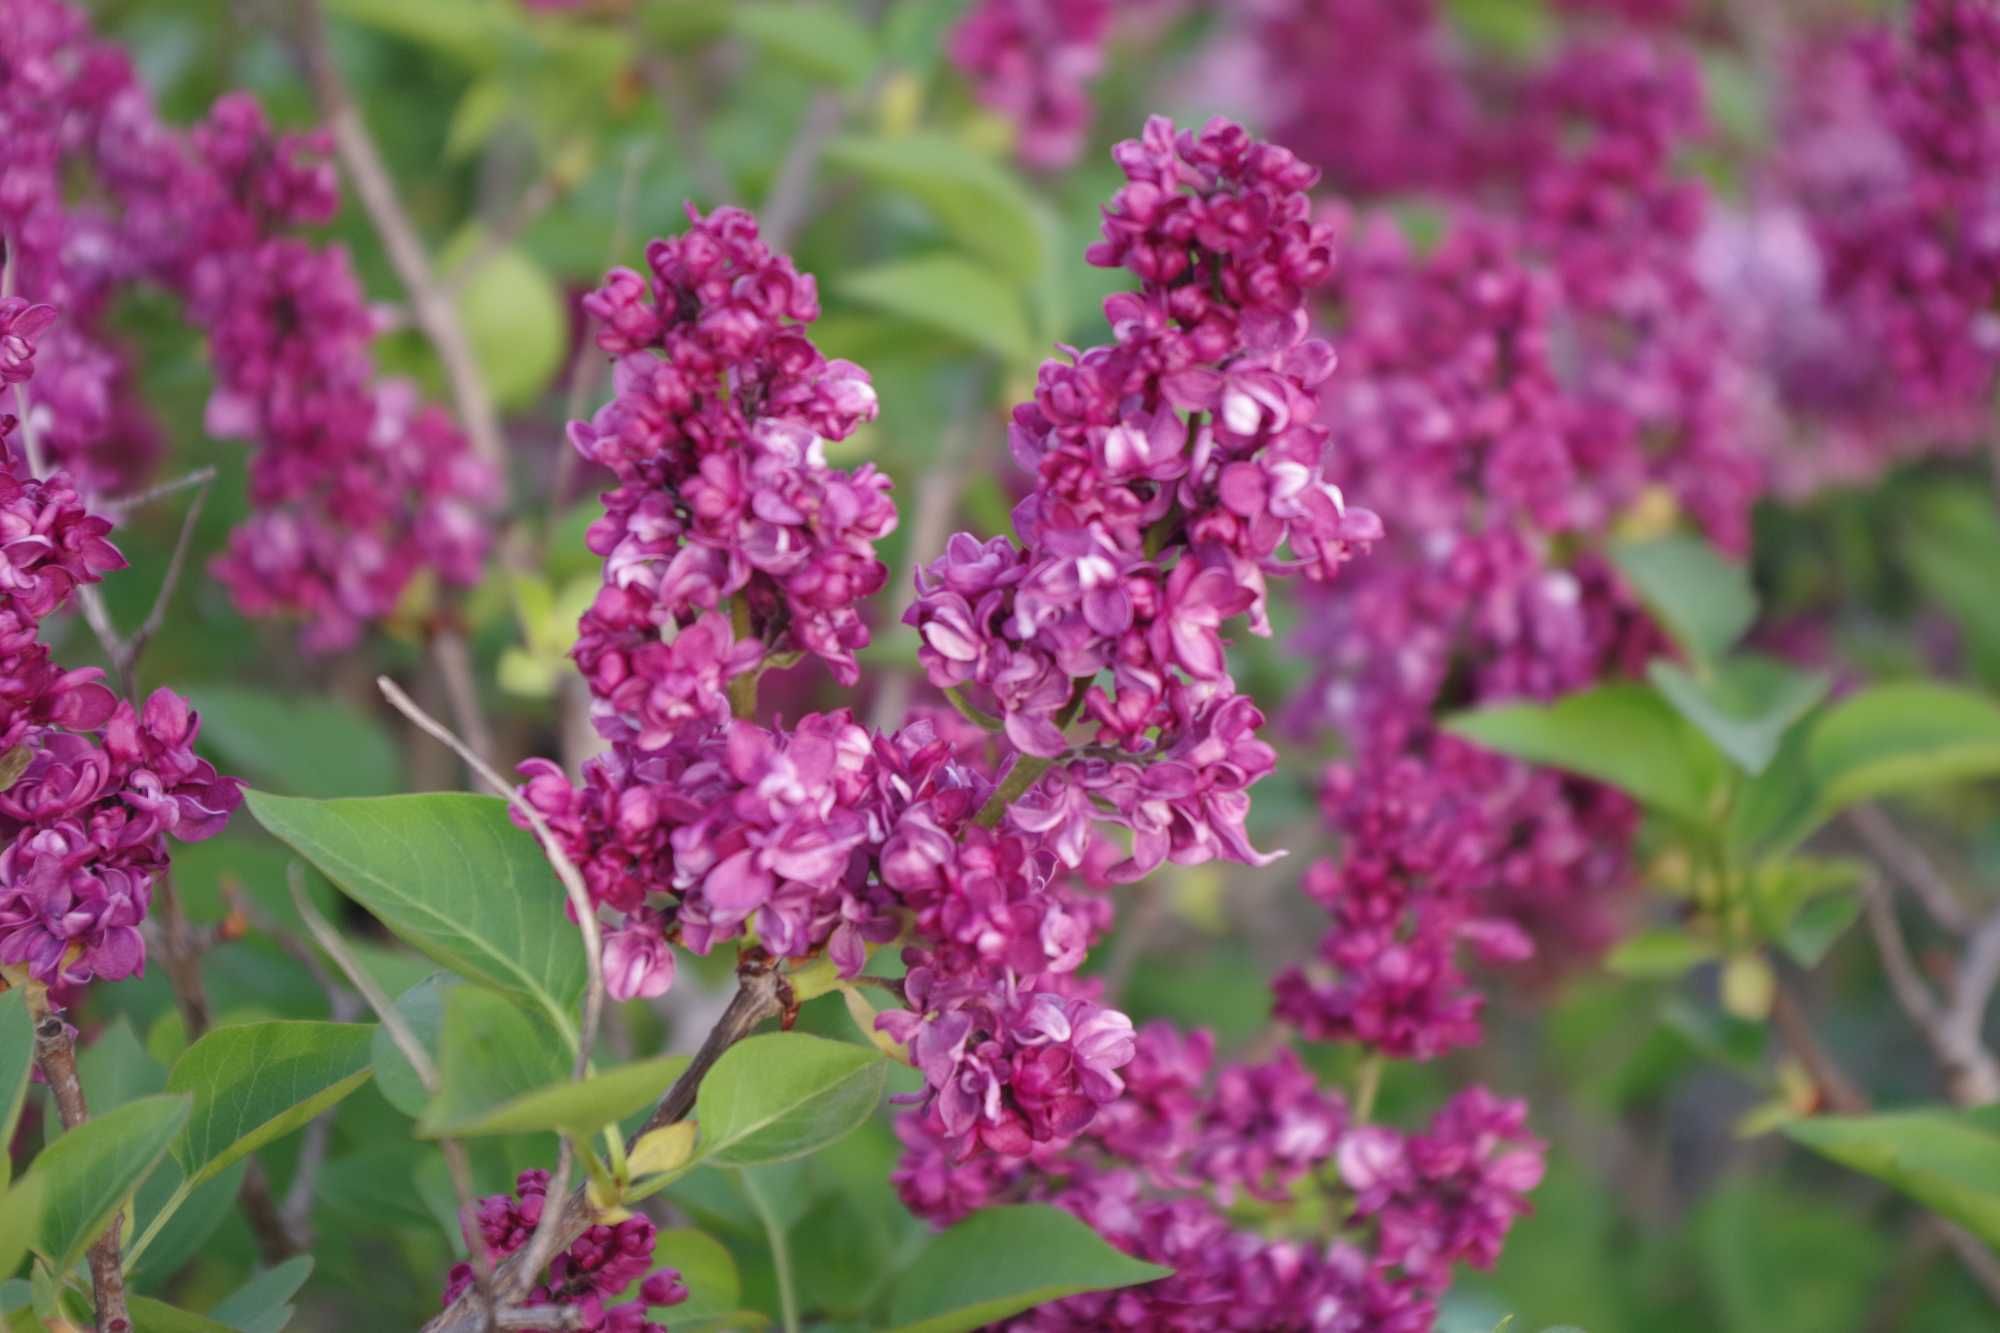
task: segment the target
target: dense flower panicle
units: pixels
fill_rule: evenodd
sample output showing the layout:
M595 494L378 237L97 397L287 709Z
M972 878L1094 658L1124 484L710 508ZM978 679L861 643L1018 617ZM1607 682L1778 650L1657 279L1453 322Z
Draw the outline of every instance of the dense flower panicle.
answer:
M610 739L655 749L687 721L727 717L725 683L773 656L818 655L845 684L857 679L853 651L868 642L856 605L882 588L887 572L872 548L896 524L888 478L868 464L849 474L826 466L823 443L844 438L877 412L874 392L860 367L822 357L804 331L819 312L815 282L763 244L748 213L724 208L704 218L690 209L691 230L647 248L650 279L619 269L583 304L600 323L599 346L617 358L614 398L587 423L574 423L570 437L583 456L610 469L618 482L588 540L605 562L605 586L583 621L575 656L595 695L597 727ZM713 612L732 601L747 635Z
M342 251L288 236L287 229L327 222L338 209L337 182L325 134L276 134L252 97L229 93L185 135L163 125L124 53L93 38L81 16L59 0L17 0L0 45L0 231L16 245L19 291L62 307L66 318L52 333L31 396L30 420L45 455L92 491L129 486L153 457L157 438L134 402L125 357L101 328L113 292L142 280L166 288L204 335L216 382L205 423L210 434L257 443L251 466L252 514L213 569L248 614L300 617L308 649L340 648L393 611L419 573L466 585L477 578L500 481L439 410L418 406L409 387L375 381L369 350L378 328ZM0 376L19 377L18 357L3 329L19 316L0 312Z
M241 799L241 786L193 753L199 721L184 699L160 688L137 710L102 685L96 668L62 672L39 639L40 621L67 606L77 590L127 563L108 538L110 523L89 513L65 473L28 479L17 442L0 434L7 469L0 471L0 748L10 777L0 790L0 964L24 968L29 978L65 994L92 980L120 980L144 969L145 945L140 929L154 884L168 865L167 837L196 842L219 832ZM16 319L9 349L26 383L36 367L35 335L50 326L50 318Z
M649 1318L649 1311L685 1303L690 1293L677 1270L652 1266L657 1231L653 1222L640 1214L612 1224L593 1224L553 1261L520 1303L523 1307L564 1307L568 1321L561 1326L599 1333L667 1333L666 1326ZM514 1194L490 1196L479 1200L475 1220L488 1254L496 1261L528 1244L547 1204L548 1171L531 1170L520 1173ZM475 1281L472 1263L462 1261L451 1268L443 1297L448 1306ZM638 1296L632 1301L613 1302L637 1282Z
M1463 183L1477 158L1478 103L1466 79L1467 63L1432 0L1256 0L1241 7L1251 68L1242 76L1263 103L1275 137L1324 171L1332 188L1348 196L1443 190Z
M1525 1132L1526 1104L1498 1098L1476 1086L1458 1093L1438 1112L1425 1132L1405 1136L1386 1129L1357 1129L1342 1142L1338 1155L1339 1178L1354 1193L1356 1216L1374 1225L1378 1257L1437 1290L1444 1288L1452 1264L1491 1267L1514 1220L1528 1209L1524 1197L1542 1178L1544 1145Z
M1792 306L1773 318L1764 358L1787 415L1810 421L1813 435L1786 460L1804 475L1794 492L1818 483L1864 480L1900 456L1930 448L1961 449L1981 438L2000 364L2000 207L1993 184L2000 172L2000 17L1978 0L1920 0L1903 20L1816 38L1798 50L1780 109L1780 145L1765 207L1796 231L1790 237L1761 227L1763 273L1784 262ZM1834 457L1820 460L1822 438Z
M1092 117L1087 85L1100 70L1116 7L1113 0L979 0L952 30L947 48L953 64L971 81L979 102L1008 120L1016 130L1015 152L1028 168L1051 171L1071 166L1082 152Z
M1013 747L1036 760L1067 758L1009 812L1012 826L1040 837L1070 866L1080 862L1092 821L1108 820L1132 830L1132 853L1111 873L1135 879L1164 861L1261 860L1243 832L1248 787L1272 769L1273 753L1253 734L1263 716L1236 693L1225 663L1222 628L1239 617L1266 633L1265 577L1275 573L1327 579L1380 532L1373 513L1348 507L1322 471L1327 440L1313 392L1334 367L1330 346L1306 336L1305 297L1333 274L1332 231L1312 221L1305 193L1315 174L1290 154L1220 120L1194 134L1157 117L1113 154L1128 179L1108 209L1090 263L1129 268L1142 284L1104 303L1114 342L1042 366L1034 400L1015 409L1009 436L1035 487L1014 513L1019 543L960 535L918 580L919 598L905 618L921 632L920 656L934 685L959 691L1000 718ZM1096 732L1092 753L1072 753L1063 728L1079 717Z

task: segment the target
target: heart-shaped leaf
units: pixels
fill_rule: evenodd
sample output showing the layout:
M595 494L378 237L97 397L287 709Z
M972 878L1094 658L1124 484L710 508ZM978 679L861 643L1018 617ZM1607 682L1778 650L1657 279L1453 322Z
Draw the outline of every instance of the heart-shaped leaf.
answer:
M10 1178L10 1159L3 1146L12 1143L15 1129L31 1079L34 1062L34 1022L26 1007L26 987L16 987L0 993L0 1192L4 1190ZM0 1273L12 1272L11 1268L0 1266Z
M502 800L456 793L327 801L296 800L253 791L245 798L253 814L265 827L311 861L398 936L463 977L530 998L572 1046L576 1040L572 1010L584 988L586 972L579 932L566 916L564 892L532 835L512 825Z
M418 1133L432 1137L466 1137L556 1130L581 1139L656 1102L690 1064L688 1056L668 1056L621 1066L578 1082L561 1082L530 1090L484 1110L448 1115L425 1115L418 1123Z
M472 1124L520 1099L548 1089L567 1077L571 1066L567 1052L537 1015L506 995L461 985L448 992L439 1040L440 1093L424 1109L419 1121L420 1133L440 1135L457 1131L435 1127Z
M1757 603L1744 565L1726 559L1708 543L1688 535L1672 535L1647 541L1615 544L1610 555L1670 636L1695 663L1706 666L1718 663L1755 620Z
M1788 1136L1836 1162L1890 1184L1941 1215L1964 1226L1987 1243L2000 1248L2000 1109L1988 1107L1970 1111L1922 1109L1861 1116L1815 1117L1790 1123L1783 1130Z
M179 1057L168 1076L168 1090L193 1094L193 1112L174 1150L192 1189L238 1159L300 1127L359 1087L372 1073L369 1058L374 1025L304 1021L272 1021L220 1028L204 1036Z
M1680 715L1696 727L1745 772L1754 775L1764 772L1775 758L1787 731L1823 698L1832 680L1824 673L1804 673L1767 658L1743 654L1721 663L1710 677L1700 678L1666 659L1655 659L1648 667L1648 677Z
M1086 1224L1058 1208L1041 1203L983 1209L932 1240L897 1282L889 1306L895 1333L960 1333L1002 1320L1027 1308L1082 1292L1125 1287L1170 1276L1173 1270L1136 1260L1112 1247Z
M40 1192L40 1219L35 1246L58 1273L67 1273L160 1160L189 1119L191 1098L177 1095L157 1095L136 1100L67 1131L40 1153L23 1183L33 1179Z
M851 1132L871 1114L879 1101L888 1075L885 1059L873 1049L800 1033L772 1033L745 1039L729 1049L701 1083L695 1113L701 1132L701 1160L710 1165L754 1165L803 1156Z

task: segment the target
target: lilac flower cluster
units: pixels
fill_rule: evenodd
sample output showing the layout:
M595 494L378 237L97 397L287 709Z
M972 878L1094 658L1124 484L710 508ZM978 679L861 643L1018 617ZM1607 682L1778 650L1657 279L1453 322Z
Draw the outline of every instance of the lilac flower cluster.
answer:
M213 435L256 441L249 486L256 512L212 566L247 614L300 616L308 650L323 651L351 645L366 624L388 617L421 571L462 586L478 579L488 539L484 519L498 501L498 476L477 457L441 409L421 402L411 384L375 379L368 348L378 329L342 248L316 246L286 234L286 228L328 221L337 209L336 181L321 134L276 135L252 98L231 93L193 133L180 190L204 201L200 235L181 274L191 320L207 333L216 382L205 422Z
M1123 1290L1083 1295L1037 1307L1004 1326L1020 1330L1145 1329L1255 1329L1428 1330L1453 1265L1489 1266L1540 1175L1541 1145L1524 1132L1524 1107L1477 1090L1459 1095L1418 1134L1355 1122L1342 1097L1327 1092L1288 1050L1262 1063L1214 1066L1212 1037L1155 1021L1137 1032L1123 1097L1103 1110L1079 1138L1012 1162L984 1157L962 1162L914 1116L898 1124L907 1151L893 1178L907 1205L934 1224L947 1225L984 1206L1023 1199L1051 1202L1072 1212L1128 1253L1175 1269L1174 1276ZM1294 1213L1332 1213L1334 1239L1315 1243L1245 1227L1229 1209L1245 1193L1281 1221Z
M301 617L310 650L345 647L370 623L388 616L421 574L464 585L478 577L499 482L440 410L420 404L411 385L375 379L369 348L378 328L342 250L298 239L291 230L328 221L338 208L336 182L323 135L277 135L247 95L225 95L202 124L184 136L163 125L124 53L93 39L82 16L60 0L19 0L0 39L0 226L13 247L18 292L63 307L67 318L50 335L30 414L46 455L93 491L131 484L152 460L152 433L131 401L123 358L98 328L116 291L144 280L173 293L205 338L216 381L205 425L216 436L257 442L249 484L255 512L212 568L247 614Z
M652 1220L638 1214L612 1224L600 1223L588 1227L550 1266L519 1304L525 1307L562 1306L567 1316L561 1327L596 1333L667 1333L666 1326L650 1318L649 1311L685 1303L690 1294L677 1269L652 1267L657 1232ZM527 1245L547 1204L548 1171L528 1170L518 1175L514 1194L490 1196L479 1201L475 1220L489 1255L496 1261ZM448 1307L476 1280L472 1264L460 1261L450 1269L443 1299ZM637 1298L612 1304L636 1282Z
M1432 0L1257 0L1241 9L1248 68L1241 80L1263 104L1276 138L1326 172L1330 186L1344 193L1375 194L1446 190L1463 183L1475 163L1480 104L1466 78L1466 64Z
M1010 436L1016 459L1035 474L1035 489L1014 512L1021 543L958 536L919 580L919 598L906 617L922 634L920 656L932 683L997 716L1024 760L1066 760L1009 813L1015 827L1047 837L1067 864L1078 864L1092 820L1108 818L1132 830L1132 854L1112 875L1133 880L1166 860L1192 864L1218 857L1259 863L1243 829L1248 787L1272 769L1273 752L1253 734L1263 717L1230 681L1220 630L1239 616L1266 634L1265 575L1294 573L1325 581L1381 530L1372 512L1348 508L1322 471L1327 442L1312 392L1333 368L1332 348L1306 336L1305 294L1328 279L1334 264L1331 231L1308 220L1305 192L1314 174L1288 153L1219 120L1195 135L1157 118L1115 153L1129 180L1105 215L1104 237L1087 255L1094 264L1131 268L1143 285L1105 302L1115 342L1042 367L1034 400L1015 409ZM1072 746L1063 729L1080 714L1095 743Z
M1050 172L1073 165L1082 151L1092 117L1087 85L1098 74L1114 17L1114 0L979 0L951 32L948 50L953 63L972 83L977 100L1012 123L1017 133L1016 154L1027 167Z
M7 465L0 477L0 765L7 773L0 797L0 966L20 970L10 977L56 988L59 998L94 979L117 980L142 971L146 947L140 931L154 885L168 867L167 835L194 842L219 832L241 799L241 787L193 753L199 721L184 699L160 688L138 709L111 694L97 669L60 670L39 638L40 623L125 560L107 539L110 523L89 513L64 472L39 481L25 474L25 436L32 425L0 417L0 447ZM32 340L55 316L48 306L24 306L16 300L0 307L0 317L11 325L3 341L12 383L26 384L40 350L45 366L54 360Z
M2000 363L2000 213L1991 184L2000 173L2000 125L1991 111L2000 95L2000 19L1987 4L1922 0L1903 21L1813 37L1796 50L1779 117L1779 141L1753 209L1721 220L1710 236L1708 273L1712 287L1746 331L1751 350L1791 428L1779 441L1777 484L1788 495L1869 479L1900 458L1926 451L1963 451L1983 438Z

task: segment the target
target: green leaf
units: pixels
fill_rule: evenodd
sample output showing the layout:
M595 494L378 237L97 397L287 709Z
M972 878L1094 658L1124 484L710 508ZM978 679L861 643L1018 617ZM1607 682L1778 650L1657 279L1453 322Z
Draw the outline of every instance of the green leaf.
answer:
M1515 704L1458 714L1446 720L1445 729L1496 751L1592 777L1622 789L1646 805L1699 825L1713 818L1713 796L1723 775L1722 757L1651 688L1635 683L1613 683L1563 697L1549 704Z
M237 1333L231 1325L178 1308L150 1296L128 1296L128 1308L133 1320L135 1333Z
M292 800L252 790L245 800L260 823L311 861L404 940L463 977L529 998L574 1048L575 1030L571 1012L584 987L586 971L579 931L566 917L564 892L532 835L512 824L500 798L448 794L326 801Z
M193 1093L194 1109L174 1154L187 1173L189 1187L196 1186L240 1158L297 1129L359 1087L372 1074L368 1053L374 1025L307 1021L272 1021L215 1029L190 1046L168 1074L168 1091Z
M255 1276L212 1308L210 1317L244 1333L280 1333L289 1325L293 1312L292 1299L313 1271L314 1262L311 1256L301 1254Z
M131 1102L68 1131L41 1152L26 1180L36 1180L42 1208L35 1247L58 1273L67 1273L159 1161L189 1118L191 1098L161 1094Z
M1674 535L1646 541L1614 544L1610 556L1669 635L1697 665L1714 665L1735 644L1755 619L1757 604L1744 566L1726 559L1706 542L1692 536Z
M456 302L475 358L490 387L496 404L505 411L532 406L550 383L568 348L569 312L559 288L547 271L523 250L510 246L479 261L479 266L466 277ZM447 271L470 256L481 244L481 231L474 226L461 232L439 255L440 268Z
M2000 687L2000 599L1993 595L1993 572L2000 567L2000 519L1988 490L1983 486L1941 489L1921 499L1911 513L1903 545L1906 565L1928 598L1946 607L1958 622L1982 681Z
M2000 1118L1991 1107L1973 1111L1922 1109L1861 1116L1809 1118L1783 1127L1789 1137L1835 1162L1888 1183L1944 1217L1961 1224L1990 1245L2000 1247Z
M462 985L448 992L439 1042L440 1092L419 1117L419 1132L429 1135L445 1132L433 1127L475 1123L567 1077L571 1065L566 1051L534 1014L507 996Z
M1082 1292L1125 1287L1169 1276L1173 1270L1134 1259L1113 1248L1085 1223L1045 1203L994 1207L977 1213L933 1239L896 1283L889 1307L896 1333L958 1333L996 1322L1025 1309Z
M1774 759L1787 732L1823 698L1832 680L1826 673L1802 673L1772 659L1744 654L1721 663L1710 677L1699 678L1667 659L1655 659L1649 664L1647 676L1679 714L1696 727L1745 772L1754 775L1764 772Z
M476 71L498 63L507 45L527 40L527 31L508 6L474 0L425 0L417 5L404 0L329 0L328 9L337 15L408 40Z
M981 264L953 254L936 254L889 263L847 274L839 283L839 292L853 300L944 333L971 346L988 350L1014 365L1025 365L1035 358L1025 310L1014 291Z
M448 994L462 984L454 974L439 972L409 988L394 1001L394 1006L417 1043L431 1056L434 1069L439 1062L440 1040ZM387 1024L380 1024L372 1040L372 1060L378 1089L392 1105L412 1118L422 1116L431 1098L416 1072L389 1031Z
M1899 793L2000 774L2000 704L1973 690L1929 682L1902 682L1872 687L1847 698L1827 712L1812 729L1806 748L1807 773L1815 789L1817 811L1825 818L1854 803Z
M146 1235L163 1213L168 1216L145 1250L128 1264L133 1285L148 1286L171 1279L236 1211L237 1196L250 1159L244 1158L194 1188L186 1188L186 1174L170 1157L151 1173L136 1192L131 1205L133 1236Z
M511 80L500 75L476 80L467 89L455 107L447 132L444 150L447 160L461 161L482 148L497 130L513 104L515 89Z
M1861 902L1858 890L1865 874L1865 866L1853 860L1793 856L1757 865L1749 880L1749 905L1763 938L1776 941L1801 967L1812 968L1859 914Z
M10 1275L17 1272L34 1241L42 1210L42 1196L46 1183L30 1173L9 1187L0 1187L0 1275Z
M528 1091L484 1110L423 1116L418 1122L418 1133L430 1137L467 1137L543 1131L563 1132L581 1139L656 1102L690 1064L688 1056L668 1056L621 1066L578 1082L562 1082Z
M91 1041L77 1058L78 1074L93 1113L100 1113L131 1100L166 1090L166 1067L147 1053L134 1032L130 1020L122 1014Z
M701 1130L700 1160L709 1165L748 1165L780 1161L808 1154L852 1131L874 1111L883 1091L888 1070L881 1054L871 1048L798 1033L773 1033L749 1038L730 1047L701 1083L695 1113Z
M782 3L777 0L737 0L730 13L733 29L781 62L791 65L812 79L850 89L860 86L875 68L877 54L871 33L840 6L809 3Z
M959 142L937 134L923 133L897 138L849 136L835 140L824 155L831 168L857 173L875 184L907 194L925 206L945 229L1014 280L1032 285L1048 265L1045 237L1032 196L1023 182L1008 169Z
M375 718L324 695L290 695L239 685L212 683L192 686L187 693L201 715L203 743L226 761L226 769L288 794L327 797L381 795L400 786L401 761L393 740Z
M1637 932L1623 939L1605 959L1604 965L1612 974L1641 979L1671 979L1704 962L1712 961L1718 954L1713 942L1678 928L1656 927Z
M671 1309L670 1319L676 1333L728 1315L741 1307L743 1301L741 1280L735 1262L727 1247L709 1235L693 1228L675 1228L657 1232L652 1268L669 1267L678 1270L689 1291L689 1300Z
M16 1126L32 1076L34 1061L34 1022L26 1006L26 987L15 987L0 993L0 1193L4 1191L11 1177L10 1156L6 1149L13 1141ZM0 1276L12 1272L11 1266L0 1264Z

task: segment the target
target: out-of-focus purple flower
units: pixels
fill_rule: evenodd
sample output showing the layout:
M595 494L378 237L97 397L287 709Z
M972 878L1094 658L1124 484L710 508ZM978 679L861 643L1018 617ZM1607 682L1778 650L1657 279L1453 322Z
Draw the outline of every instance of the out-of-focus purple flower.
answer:
M948 49L952 63L972 81L977 100L1009 121L1016 131L1015 151L1026 167L1051 171L1071 166L1080 155L1090 126L1091 110L1087 84L1099 73L1115 10L1112 0L979 0L950 33Z

